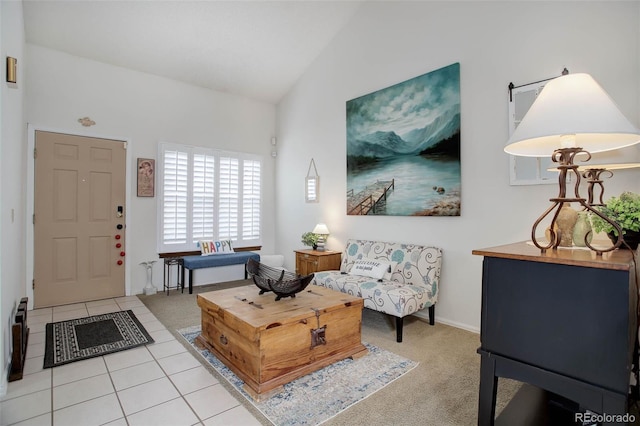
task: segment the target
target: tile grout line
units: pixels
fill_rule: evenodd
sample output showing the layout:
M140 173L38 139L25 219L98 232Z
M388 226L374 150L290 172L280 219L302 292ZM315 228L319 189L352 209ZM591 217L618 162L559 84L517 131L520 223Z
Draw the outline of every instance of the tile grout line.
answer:
M115 395L118 401L118 403L122 412L123 418L124 418L127 425L129 425L129 421L126 414L120 398L120 396L117 390L110 371L107 364L104 356L101 356L103 362L108 375L109 375L109 379L113 387Z

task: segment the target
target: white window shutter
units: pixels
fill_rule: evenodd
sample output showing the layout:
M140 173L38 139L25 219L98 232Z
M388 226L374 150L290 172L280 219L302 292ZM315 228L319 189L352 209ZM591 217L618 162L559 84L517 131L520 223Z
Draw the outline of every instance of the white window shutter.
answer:
M242 226L242 236L243 240L256 240L260 238L260 230L261 178L261 162L254 160L245 160L243 163L243 183L242 206L243 211Z
M237 158L225 157L220 157L219 168L219 191L218 224L218 235L220 239L227 239L236 240L238 237L238 213L239 191L239 161Z
M163 165L163 203L162 207L163 211L162 232L164 243L168 245L175 244L184 244L187 240L187 225L188 173L188 156L187 152L169 150L164 152Z
M160 253L197 250L197 242L201 240L231 239L236 247L244 247L261 244L261 160L258 156L183 145L161 143L159 147L158 202L158 249Z
M215 157L212 155L200 154L194 154L193 158L192 205L192 240L194 243L200 240L210 240L215 239L214 227L215 213L214 207L215 185Z

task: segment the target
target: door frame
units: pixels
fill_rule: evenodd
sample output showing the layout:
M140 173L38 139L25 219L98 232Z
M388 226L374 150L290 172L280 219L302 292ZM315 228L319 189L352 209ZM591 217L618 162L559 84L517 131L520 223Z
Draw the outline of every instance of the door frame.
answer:
M122 137L107 136L88 131L64 130L48 127L35 125L28 123L27 128L28 143L27 148L27 154L26 221L25 240L26 277L25 288L28 299L28 309L33 309L34 299L33 284L34 274L34 225L32 219L35 213L35 161L33 153L35 148L35 135L37 131L66 134L76 136L123 141L126 145L125 174L125 198L126 202L125 223L125 230L129 229L132 189L132 176L130 172L133 160L131 155L132 145L130 138ZM131 292L131 261L125 261L125 295L129 296ZM125 238L125 252L129 253L130 238Z

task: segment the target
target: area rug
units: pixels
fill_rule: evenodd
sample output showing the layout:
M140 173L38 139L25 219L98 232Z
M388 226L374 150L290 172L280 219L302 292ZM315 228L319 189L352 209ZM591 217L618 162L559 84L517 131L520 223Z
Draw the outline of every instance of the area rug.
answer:
M376 392L413 369L418 363L370 344L364 343L368 350L368 354L355 360L348 358L340 361L297 379L285 385L283 391L264 401L256 402L243 390L244 383L217 358L206 349L201 349L194 345L194 340L200 333L200 326L177 330L204 358L220 374L268 419L277 426L318 425L333 417L344 410Z
M43 368L49 368L111 353L133 348L150 343L154 341L131 310L127 310L46 324L46 334L44 364Z

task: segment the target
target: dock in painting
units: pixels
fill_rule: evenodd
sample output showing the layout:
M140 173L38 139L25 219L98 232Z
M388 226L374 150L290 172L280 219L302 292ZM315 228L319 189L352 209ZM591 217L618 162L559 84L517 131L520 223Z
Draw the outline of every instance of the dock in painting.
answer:
M374 215L377 207L383 208L386 203L388 192L394 190L394 179L390 181L377 181L356 194L352 190L347 192L347 210L349 215L367 215L373 210Z

